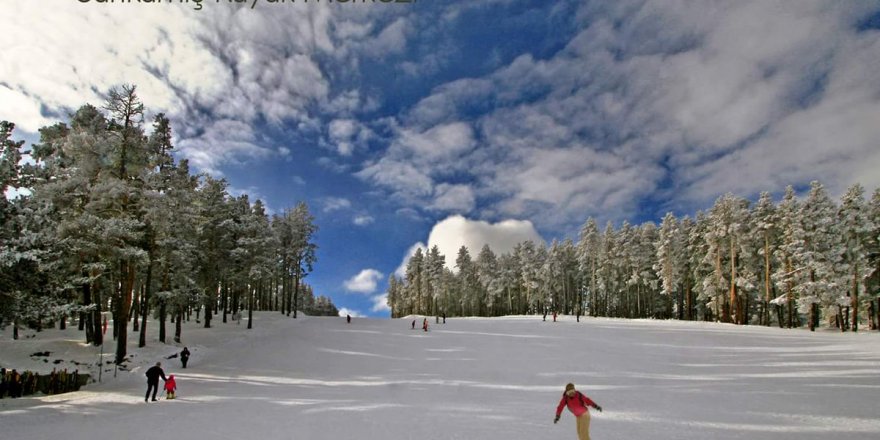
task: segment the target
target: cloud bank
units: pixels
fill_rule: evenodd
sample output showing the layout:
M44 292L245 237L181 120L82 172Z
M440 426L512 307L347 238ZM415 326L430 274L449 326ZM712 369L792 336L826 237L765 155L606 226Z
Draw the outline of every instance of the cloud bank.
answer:
M384 275L380 272L374 269L364 269L356 275L344 282L344 286L347 291L355 293L367 294L371 294L376 291L378 282L384 278Z

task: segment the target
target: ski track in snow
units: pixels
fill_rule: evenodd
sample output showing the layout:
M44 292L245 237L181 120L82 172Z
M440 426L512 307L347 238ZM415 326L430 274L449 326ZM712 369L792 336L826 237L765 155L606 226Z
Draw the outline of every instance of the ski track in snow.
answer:
M269 312L256 314L254 328L216 321L213 329L201 329L195 322L185 323L184 340L193 353L188 370L181 369L177 359L165 359L181 347L157 342L156 322L148 323L149 346L137 349L137 333L130 332L128 369L116 372L106 364L102 381L74 393L0 400L0 439L191 438L230 439L486 439L522 440L576 438L573 417L566 411L557 426L551 422L564 384L571 381L606 410L592 413L592 439L616 439L853 439L880 438L876 404L880 373L880 335L876 332L842 333L665 321L561 318L556 324L534 317L448 319L447 324L432 324L428 333L410 328L412 318L383 320L303 317L296 320ZM0 333L0 365L47 372L53 367L74 369L74 362L95 364L98 350L80 342L81 332L49 330L34 335L28 330L21 341L11 341L11 328ZM179 387L177 400L144 403L145 369L160 359L167 374L175 374ZM104 361L112 359L113 346L107 344ZM48 358L29 356L39 351L52 351Z

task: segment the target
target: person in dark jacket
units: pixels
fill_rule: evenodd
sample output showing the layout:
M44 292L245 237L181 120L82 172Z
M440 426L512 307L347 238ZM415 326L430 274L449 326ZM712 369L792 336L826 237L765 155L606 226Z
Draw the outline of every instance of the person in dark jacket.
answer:
M151 392L152 390L152 401L157 401L156 396L158 389L158 381L161 376L163 381L167 381L164 372L161 367L161 363L157 362L154 366L148 369L145 374L147 378L148 382L148 387L147 391L145 395L145 402L148 401Z
M590 440L589 430L590 422L590 414L588 408L591 407L602 413L602 407L597 404L588 397L575 389L574 384L570 383L566 385L565 390L557 408L554 420L554 424L559 421L563 408L567 407L576 418L576 427L579 440Z
M187 363L190 356L190 353L187 347L184 347L184 348L180 354L180 358L182 363L182 368L186 368L187 367Z

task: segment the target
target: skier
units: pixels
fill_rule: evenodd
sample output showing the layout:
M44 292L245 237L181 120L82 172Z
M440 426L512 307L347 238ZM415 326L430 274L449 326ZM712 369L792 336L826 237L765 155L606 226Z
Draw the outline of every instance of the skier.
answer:
M428 325L427 318L424 318L423 323L423 329L426 333L428 330Z
M574 384L568 383L565 388L562 398L557 408L554 424L559 421L563 408L567 406L570 411L576 416L576 427L579 440L590 440L589 430L590 420L590 415L588 407L593 407L602 413L602 407L598 405L588 397L576 390Z
M553 318L553 322L556 322L557 314L557 313L558 312L554 311L552 316Z
M412 323L412 329L414 329L415 328L416 320L413 320Z
M347 323L351 324L349 323L351 323L351 318L350 314L348 314L346 315Z
M164 385L166 393L166 398L170 400L175 398L176 385L175 376L170 374Z
M184 347L184 348L180 354L180 358L182 363L182 368L186 368L187 367L187 363L190 356L190 353L187 347Z
M165 381L167 380L161 367L161 363L157 362L154 366L148 369L145 374L148 380L148 387L147 391L145 395L145 402L149 400L150 393L152 390L152 401L156 401L156 394L158 390L158 381L160 377Z

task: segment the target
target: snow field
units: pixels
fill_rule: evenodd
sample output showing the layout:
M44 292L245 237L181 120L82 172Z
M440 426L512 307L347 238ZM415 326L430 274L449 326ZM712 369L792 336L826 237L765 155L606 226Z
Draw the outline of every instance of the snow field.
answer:
M515 439L576 439L573 417L566 410L557 426L551 422L564 385L570 381L604 408L604 413L592 412L592 439L880 439L880 419L874 406L880 385L880 334L867 332L853 334L668 321L623 320L563 317L556 323L530 317L448 319L444 326L429 319L430 332L420 330L421 317L384 320L304 317L296 320L267 312L256 315L255 328L215 321L215 329L204 329L187 322L183 337L193 354L188 369L181 369L178 359L164 359L181 348L155 342L156 325L151 321L149 346L138 350L136 335L131 335L132 371L104 372L104 381L75 393L0 400L0 439L93 439L116 435L130 439L175 438L245 439ZM80 332L47 330L30 339L11 341L9 328L0 334L0 364L22 369L54 366L27 356L38 351L53 351L49 359L96 360L97 350L80 343ZM145 404L145 369L158 360L178 381L178 399ZM418 319L416 330L410 330L411 319Z

